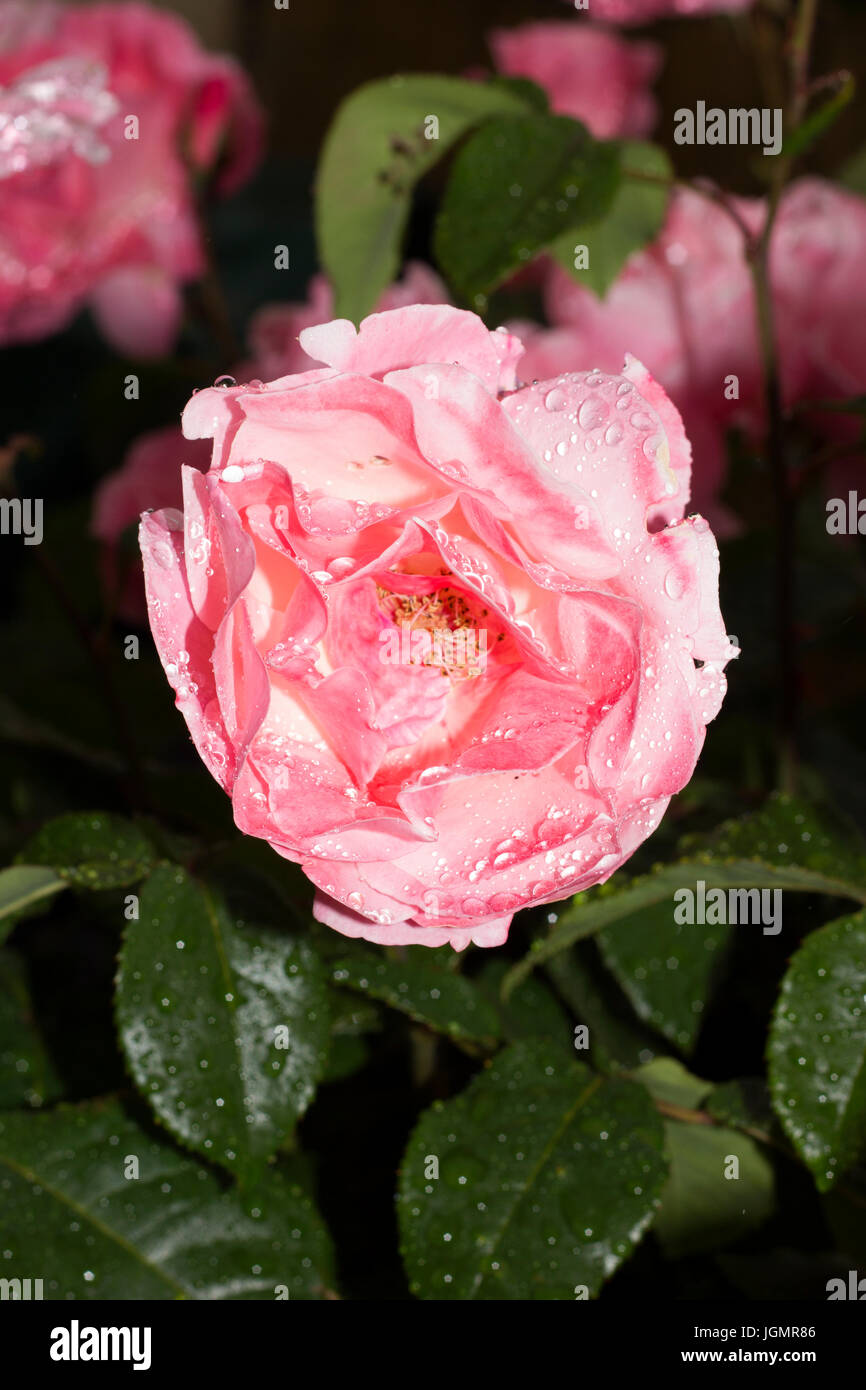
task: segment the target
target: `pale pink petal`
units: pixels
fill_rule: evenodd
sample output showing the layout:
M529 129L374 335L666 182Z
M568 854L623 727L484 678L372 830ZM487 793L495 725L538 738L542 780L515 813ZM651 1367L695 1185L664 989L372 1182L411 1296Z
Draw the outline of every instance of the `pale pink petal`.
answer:
M386 373L423 364L456 363L475 376L493 393L513 388L516 364L522 351L519 341L505 330L490 332L474 314L447 306L414 305L405 308L366 317L357 330L349 320L339 320L302 331L300 344L309 357L326 363L340 372L366 373L380 377Z

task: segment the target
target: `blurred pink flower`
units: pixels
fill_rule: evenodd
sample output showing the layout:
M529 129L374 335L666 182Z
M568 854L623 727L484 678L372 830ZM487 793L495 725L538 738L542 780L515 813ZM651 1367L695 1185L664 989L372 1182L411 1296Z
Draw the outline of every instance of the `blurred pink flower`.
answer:
M812 176L793 183L785 195L774 232L771 253L771 276L778 323L784 387L788 401L827 396L837 398L866 391L866 200L830 182Z
M0 155L7 141L0 241L0 343L32 339L62 328L84 303L92 303L104 333L121 351L155 355L170 348L181 318L180 284L202 273L204 258L195 206L194 181L209 175L220 192L230 192L252 171L262 146L262 117L245 75L231 59L205 53L184 21L143 4L38 5L23 7L14 0L0 0ZM10 126L9 114L24 118L19 126Z
M530 23L511 29L495 29L488 38L498 71L506 75L527 77L545 89L553 111L581 120L597 138L647 135L655 122L658 107L648 88L661 68L662 49L651 42L627 42L614 33L589 24L555 20Z
M646 24L661 18L674 17L691 17L723 12L737 12L750 8L755 0L590 0L589 8L595 20L626 25ZM566 0L576 9L587 10L587 6L578 6L574 0Z
M654 244L631 257L603 300L579 284L565 270L551 264L546 272L545 303L551 328L514 324L527 346L521 369L524 379L545 378L557 371L588 369L616 370L628 351L640 356L680 409L696 456L692 489L694 503L723 532L733 520L717 499L725 472L725 431L736 426L754 439L763 423L763 391L752 282L740 231L726 212L696 192L675 193L663 231ZM804 179L791 186L782 200L771 247L770 266L783 393L787 405L811 396L840 397L866 389L866 209L864 201L818 179ZM735 199L732 203L753 234L762 226L765 205L759 200ZM725 381L736 376L736 398L727 398Z
M104 69L84 58L73 57L41 65L28 71L7 89L0 91L0 179L59 160L64 156L77 155L95 165L109 158L109 149L99 137L99 130L118 110L117 100L105 88L106 74Z

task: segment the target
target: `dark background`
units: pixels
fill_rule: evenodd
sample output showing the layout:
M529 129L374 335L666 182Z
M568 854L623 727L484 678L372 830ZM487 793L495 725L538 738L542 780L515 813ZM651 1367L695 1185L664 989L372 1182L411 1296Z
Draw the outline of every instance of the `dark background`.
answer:
M162 6L188 18L208 46L235 52L250 72L270 118L270 149L275 155L313 162L323 135L339 101L360 83L402 71L439 71L457 74L467 67L490 62L484 36L493 28L546 19L589 21L592 7L578 16L563 0L356 0L290 0L290 10L276 10L271 0L177 0ZM750 24L757 24L769 42L776 21L769 3L760 15L719 16L659 23L649 28L619 31L629 37L655 37L664 42L667 58L656 87L662 113L656 138L672 149L673 110L703 98L710 106L777 105L772 72L758 73L746 39ZM851 69L861 87L866 77L866 7L861 0L822 0L814 49L814 72ZM866 107L856 102L821 144L809 167L826 173L866 143ZM679 169L686 174L702 172L725 182L738 179L741 192L758 190L742 182L742 162L735 148L676 148Z

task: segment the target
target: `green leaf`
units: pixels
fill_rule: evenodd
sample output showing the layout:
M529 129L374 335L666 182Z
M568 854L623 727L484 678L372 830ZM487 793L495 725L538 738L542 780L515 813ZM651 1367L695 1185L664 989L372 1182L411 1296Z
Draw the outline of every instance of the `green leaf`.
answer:
M771 1027L768 1048L769 1075L773 1105L785 1131L814 1176L818 1189L827 1192L841 1173L854 1162L866 1146L866 912L861 911L832 922L810 934L794 956L784 978Z
M670 1160L670 1178L661 1195L661 1203L654 1225L654 1232L667 1254L674 1258L735 1243L770 1217L775 1205L773 1167L755 1141L738 1131L716 1126L670 1121L666 1124L667 1148Z
M568 1056L574 1056L572 1022L547 984L538 978L529 978L514 992L506 1004L500 997L501 986L508 969L507 960L492 954L484 963L474 981L496 1008L501 1020L503 1034L509 1041L545 1037L568 1049Z
M578 225L556 238L549 249L554 258L580 283L603 297L631 255L654 240L660 231L665 218L673 173L670 161L664 150L651 144L634 141L621 146L622 179L607 212L594 224ZM577 247L587 247L588 265L584 268L577 267Z
M866 901L866 856L862 841L848 824L826 809L796 797L776 792L757 811L743 818L726 822L707 842L707 851L711 856L759 861L783 872L788 881L780 886Z
M671 1057L659 1057L637 1069L634 1074L656 1100L674 1108L696 1110L712 1090L712 1083L705 1081L691 1073L676 1059Z
M376 953L358 950L345 954L330 964L332 983L379 1000L457 1041L475 1043L491 1048L501 1033L499 1018L495 1009L469 979L445 970L427 959L427 947L405 947L405 960L395 961Z
M28 1106L36 1108L60 1097L63 1088L33 1015L25 970L19 957L12 950L1 950L0 955L0 1109Z
M548 112L550 108L548 96L545 90L535 82L525 77L494 74L488 80L488 87L507 91L522 100L524 108L543 113Z
M329 987L328 993L332 1036L357 1038L369 1033L381 1031L382 1026L382 1012L377 1003L368 1003L347 990Z
M317 956L305 942L285 933L250 927L234 919L219 896L174 866L157 868L142 888L139 920L128 923L121 949L115 1007L122 1045L131 1075L157 1116L181 1142L246 1178L257 1175L309 1104L326 1062L329 1028L326 980Z
M595 141L583 125L565 116L536 115L501 117L486 123L469 139L456 157L435 230L434 243L438 262L454 287L472 306L483 309L487 295L512 271L525 265L534 255L572 227L595 222L607 212L619 181L617 146Z
M321 1080L325 1083L344 1079L366 1065L370 1058L369 1034L380 1031L382 1027L382 1012L377 1004L367 1002L346 990L329 987L328 994L331 1023L331 1037L327 1065Z
M330 1242L312 1203L298 1186L271 1172L247 1204L211 1171L138 1125L114 1100L59 1107L40 1115L7 1113L0 1116L0 1163L4 1192L4 1278L43 1278L45 1299L107 1300L192 1299L272 1300L283 1285L291 1298L320 1299L331 1281Z
M706 1100L704 1108L714 1119L735 1129L758 1131L769 1138L783 1142L782 1133L772 1109L769 1093L762 1077L746 1077L732 1080L715 1086Z
M475 1300L573 1299L582 1286L592 1295L634 1249L650 1222L666 1175L662 1123L645 1089L631 1082L594 1076L583 1064L565 1060L549 1042L532 1040L507 1048L454 1100L433 1103L413 1132L402 1164L398 1205L402 1250L413 1293L425 1299ZM439 1161L439 1178L426 1177L432 1157Z
M366 1039L362 1036L338 1035L332 1039L326 1068L321 1078L323 1084L344 1080L363 1068L370 1061L370 1050Z
M599 934L597 938L602 955L641 1020L655 1028L677 1046L688 1052L696 1043L704 1008L734 929L731 925L680 924L673 920L674 904L669 896L664 901L647 907Z
M850 1171L844 1182L823 1195L821 1202L822 1210L839 1249L852 1257L854 1266L859 1267L866 1263L866 1171L860 1167Z
M38 911L51 898L66 887L66 881L49 868L29 865L16 865L0 871L0 942L4 939L17 921Z
M526 95L502 84L482 84L463 79L434 75L409 75L372 82L357 89L341 104L326 137L316 179L316 226L320 260L335 290L334 317L347 317L357 322L373 309L381 294L396 277L413 187L461 136L482 120L504 113L519 113L527 110Z
M101 812L68 814L50 821L29 841L18 857L21 863L43 865L51 868L69 883L77 887L96 890L126 886L142 878L153 865L156 855L150 841L133 823L121 817Z
M670 1160L670 1172L652 1230L669 1256L676 1258L699 1251L716 1249L736 1241L768 1218L774 1207L774 1170L758 1145L746 1135L710 1122L684 1122L672 1117L665 1120L666 1145ZM673 1107L696 1110L711 1090L711 1084L693 1076L672 1058L659 1058L634 1073L657 1099Z
M591 959L592 943L587 942L552 958L546 963L545 972L554 982L559 992L573 1010L575 1015L589 1030L590 1053L594 1065L601 1070L614 1072L632 1068L651 1059L658 1048L658 1038L635 1019L631 1008L600 959ZM530 981L525 980L518 987L521 991Z
M826 894L866 903L866 860L861 847L844 828L831 823L808 804L789 796L773 795L758 813L725 824L708 840L690 846L687 855L672 864L658 866L651 872L628 881L617 875L606 884L575 897L567 905L550 933L534 942L529 954L511 969L503 987L507 995L533 968L579 941L658 905L667 904L673 918L675 892L703 880L708 893L713 888L728 889L775 888Z

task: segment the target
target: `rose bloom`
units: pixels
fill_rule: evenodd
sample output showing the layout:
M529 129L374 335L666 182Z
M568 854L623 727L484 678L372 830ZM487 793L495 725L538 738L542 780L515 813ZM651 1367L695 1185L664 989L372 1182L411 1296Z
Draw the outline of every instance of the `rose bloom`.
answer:
M754 442L764 429L763 375L757 334L753 284L744 251L744 236L730 216L715 203L696 193L678 192L673 195L664 227L656 242L632 256L602 300L551 262L545 272L545 307L551 326L513 325L527 344L521 370L528 379L594 366L615 370L626 350L634 351L669 393L682 415L697 458L692 489L695 502L721 531L730 528L733 520L718 500L726 466L725 431L736 427ZM866 390L866 204L864 200L824 181L808 177L791 185L783 197L771 241L770 273L782 389L786 406L805 399L836 398ZM732 199L732 204L753 235L760 229L766 211L762 200ZM737 397L725 392L730 376L737 377Z
M21 135L7 162L2 184L3 216L0 226L0 343L38 338L63 327L87 303L109 341L122 352L146 356L167 352L177 334L182 311L181 284L202 274L205 262L192 185L208 176L220 192L230 192L249 175L259 156L262 136L262 118L245 76L232 59L206 54L184 21L143 4L71 6L0 0L0 126L4 105L22 116Z
M531 79L546 91L553 111L581 120L597 138L646 135L653 128L658 110L648 89L661 67L662 49L650 42L626 42L615 34L589 24L570 21L544 21L526 24L510 30L495 30L488 38L498 72Z
M210 471L183 470L184 507L143 516L140 531L151 627L159 654L199 754L232 799L236 825L299 864L317 887L316 917L346 934L385 943L498 945L516 909L561 898L608 878L657 826L670 797L687 783L725 688L723 666L734 654L718 612L718 551L706 521L685 515L691 456L678 414L656 382L631 358L622 374L576 373L517 389L518 340L504 330L489 332L475 315L446 306L414 306L370 316L358 329L343 319L301 333L309 358L329 365L262 385L207 389L195 395L183 414L186 435L214 440Z

